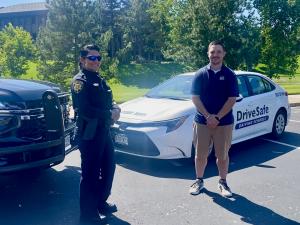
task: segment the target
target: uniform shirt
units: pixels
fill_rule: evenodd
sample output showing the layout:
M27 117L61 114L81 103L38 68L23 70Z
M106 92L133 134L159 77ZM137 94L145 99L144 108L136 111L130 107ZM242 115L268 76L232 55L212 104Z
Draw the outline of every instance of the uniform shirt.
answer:
M221 70L216 72L210 69L210 65L207 65L196 72L192 85L191 94L200 96L200 99L209 114L217 114L225 104L229 97L238 97L239 94L238 89L237 80L236 76L234 72L224 65L222 65ZM223 117L220 121L219 125L228 125L233 123L234 121L232 110ZM195 122L202 124L206 124L206 119L201 113L197 111L195 118Z
M110 88L103 78L96 72L87 71L83 69L73 79L71 87L72 94L73 106L77 115L77 126L79 127L79 131L83 134L85 140L92 139L95 135L97 128L105 128L110 126L111 122L111 111L113 103L112 98L112 92Z

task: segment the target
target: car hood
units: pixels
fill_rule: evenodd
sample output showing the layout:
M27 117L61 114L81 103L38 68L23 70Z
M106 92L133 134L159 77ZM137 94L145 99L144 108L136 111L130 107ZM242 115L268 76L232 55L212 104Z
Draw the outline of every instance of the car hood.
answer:
M157 99L157 98L140 97L129 101L122 104L119 106L122 108L120 121L125 122L130 122L134 123L143 122L147 122L167 120L177 118L181 116L193 114L195 111L194 106L191 100L178 100L162 98Z
M14 79L0 79L0 100L10 102L18 102L34 100L40 99L42 98L42 94L47 90L53 90L57 92L57 93L61 92L60 87L57 85L49 82L39 81L20 80Z

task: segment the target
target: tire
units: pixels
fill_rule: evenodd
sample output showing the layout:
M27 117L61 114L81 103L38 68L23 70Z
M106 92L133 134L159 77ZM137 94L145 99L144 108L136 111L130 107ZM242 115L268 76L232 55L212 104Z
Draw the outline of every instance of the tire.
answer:
M272 135L273 138L277 139L281 137L285 130L285 127L287 123L286 115L285 111L281 109L281 110L278 111L273 122L273 126L271 135Z

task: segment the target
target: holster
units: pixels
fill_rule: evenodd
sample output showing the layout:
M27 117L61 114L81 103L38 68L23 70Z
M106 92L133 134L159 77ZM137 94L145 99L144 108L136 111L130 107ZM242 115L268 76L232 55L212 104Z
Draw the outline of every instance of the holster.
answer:
M92 118L94 119L83 117L79 117L77 121L77 135L83 140L92 140L95 136L97 128L98 122L98 118Z

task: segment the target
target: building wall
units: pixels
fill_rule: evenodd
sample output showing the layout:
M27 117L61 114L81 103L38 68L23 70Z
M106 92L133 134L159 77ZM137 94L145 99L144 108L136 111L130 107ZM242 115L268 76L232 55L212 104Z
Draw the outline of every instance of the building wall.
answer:
M38 11L22 12L18 12L10 13L0 14L0 29L3 29L8 23L12 23L13 26L23 27L26 31L30 32L30 33L34 39L36 38L40 27L45 25L46 23L47 16L48 10L40 10Z

